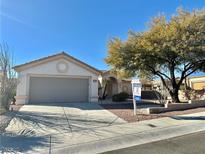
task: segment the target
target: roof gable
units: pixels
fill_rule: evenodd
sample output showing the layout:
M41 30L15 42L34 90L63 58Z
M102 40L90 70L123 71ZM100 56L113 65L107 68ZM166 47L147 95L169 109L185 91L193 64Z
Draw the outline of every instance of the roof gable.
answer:
M101 71L100 71L97 69L77 59L71 56L64 52L63 52L53 55L47 57L41 58L37 60L32 61L24 64L18 65L14 67L14 70L18 72L31 68L36 66L41 65L48 62L63 58L64 59L65 59L74 63L86 69L87 69L87 70L99 75L100 73L101 75Z

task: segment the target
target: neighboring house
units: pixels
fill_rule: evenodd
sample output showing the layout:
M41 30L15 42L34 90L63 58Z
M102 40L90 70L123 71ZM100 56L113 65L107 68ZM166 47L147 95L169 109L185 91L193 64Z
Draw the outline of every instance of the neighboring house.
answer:
M205 76L190 76L192 77L187 77L186 81L185 79L184 81L183 79L182 86L185 86L185 82L188 88L189 87L194 90L200 90L205 89ZM161 80L155 80L153 83L154 90L155 89L163 89L163 86ZM166 81L168 85L172 84L168 81ZM179 80L179 78L175 79L178 80Z
M196 90L200 90L205 89L205 76L192 76L194 77L189 77L187 80L187 84L191 89Z
M101 73L100 71L93 67L69 55L64 52L58 54L47 57L20 65L13 67L18 74L18 81L16 99L16 104L41 103L67 102L98 102L98 78Z
M115 94L122 92L126 92L130 95L132 95L132 90L131 79L126 79L117 77L117 75L111 71L102 71L101 77L99 77L100 88L99 92L99 96L102 97L104 93L106 97L106 98L110 98ZM161 82L161 80L152 80L140 79L140 81L142 84L142 97L150 98L149 97L149 95L152 97L152 95L157 95L152 93L155 91L156 91L160 93L160 94L168 99L172 99L171 98L168 92ZM191 77L187 78L187 86L190 87L195 90L200 90L205 89L205 76L194 76L196 77ZM182 84L182 86L185 86L185 79ZM166 81L168 85L170 84L172 84L168 82L170 81ZM176 79L179 80L179 78ZM106 86L104 85L107 84Z

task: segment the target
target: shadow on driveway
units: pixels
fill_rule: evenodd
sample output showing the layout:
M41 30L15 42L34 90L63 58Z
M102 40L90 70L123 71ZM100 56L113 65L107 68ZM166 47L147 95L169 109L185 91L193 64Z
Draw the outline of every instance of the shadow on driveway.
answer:
M172 116L171 118L175 119L176 120L205 120L205 116Z
M82 102L84 103L81 102L77 103L79 102L73 103L64 103L61 102L57 103L39 103L31 104L27 104L28 107L29 105L36 106L44 106L53 107L51 106L56 107L69 107L78 109L83 110L103 110L103 109L99 104L95 103L87 102Z
M45 147L46 146L49 150L49 141L48 143L49 138L46 136L41 137L33 136L18 135L7 133L5 133L0 135L1 140L0 147L0 152L4 153L5 152L14 153L19 152L23 152L23 153L36 148L37 147L41 147L41 146Z
M10 122L7 128L5 133L0 135L1 140L0 147L0 151L7 150L11 150L15 151L22 152L34 151L42 148L45 149L49 148L49 139L52 135L52 144L56 144L60 145L66 143L65 137L66 135L68 139L72 139L72 135L74 134L78 136L80 141L80 137L85 135L89 136L99 136L96 131L97 128L101 128L109 126L113 124L118 124L123 122L119 121L119 117L115 116L104 109L97 104L69 104L37 105L24 105L20 111L15 111L15 116Z

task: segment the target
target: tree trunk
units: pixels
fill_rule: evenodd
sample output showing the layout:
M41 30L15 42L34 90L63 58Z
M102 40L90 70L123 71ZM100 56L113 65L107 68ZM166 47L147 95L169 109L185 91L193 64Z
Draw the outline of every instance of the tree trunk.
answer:
M179 96L179 88L177 87L173 87L173 91L170 93L171 99L172 97L172 102L175 103L180 103Z
M162 83L169 93L171 97L173 103L179 103L180 102L179 97L178 95L179 91L180 84L172 84L172 88L169 87L168 83L166 83L164 79L161 77L161 79Z

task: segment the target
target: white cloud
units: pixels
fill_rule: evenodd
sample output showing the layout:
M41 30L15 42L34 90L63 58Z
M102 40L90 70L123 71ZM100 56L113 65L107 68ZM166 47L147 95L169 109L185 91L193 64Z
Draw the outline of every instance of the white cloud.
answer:
M0 14L0 16L6 18L10 20L18 23L21 24L25 25L29 27L37 29L35 28L38 28L34 25L32 25L16 17L12 16L7 13L5 13L1 11Z

